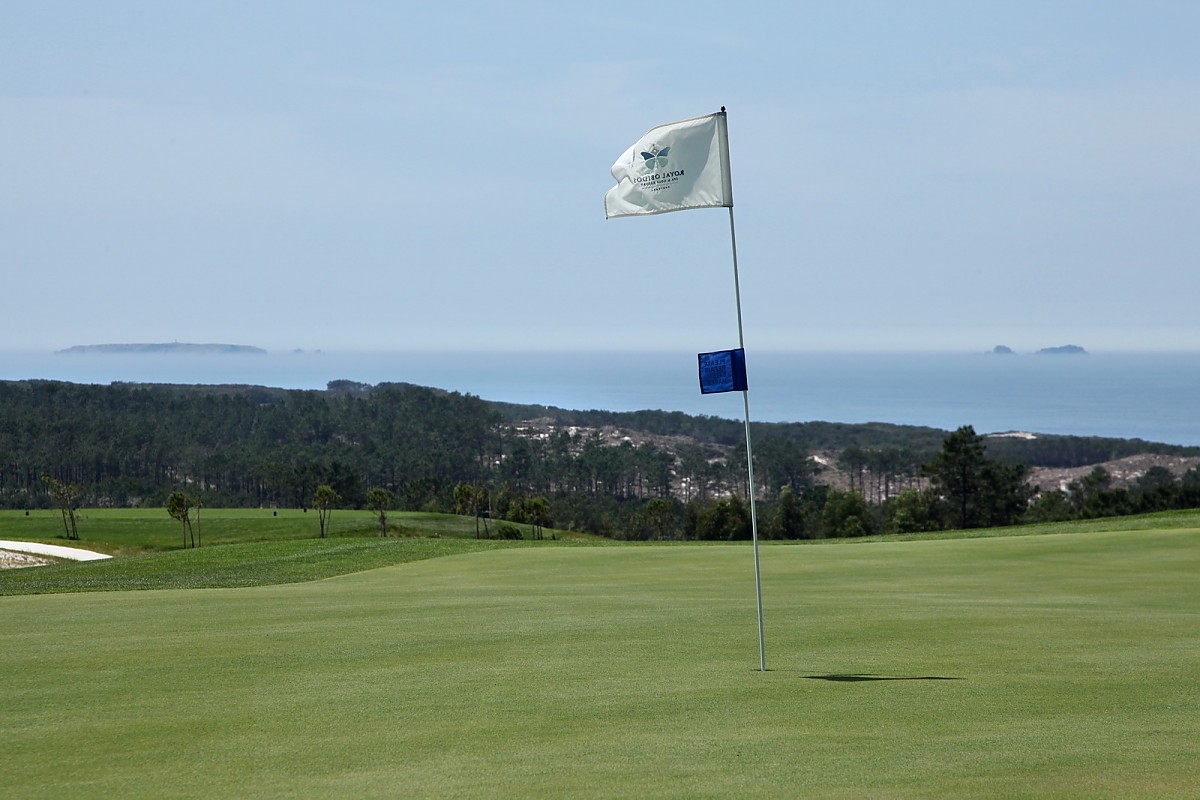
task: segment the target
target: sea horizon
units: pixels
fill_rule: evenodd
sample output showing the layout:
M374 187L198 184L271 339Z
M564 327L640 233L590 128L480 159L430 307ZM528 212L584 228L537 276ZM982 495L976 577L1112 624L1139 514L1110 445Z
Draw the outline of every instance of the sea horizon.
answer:
M1111 437L1200 447L1200 427L1193 416L1191 399L1200 396L1200 351L1090 351L1086 354L1042 354L1032 351L1001 355L985 351L793 351L765 349L747 352L750 420L757 422L877 422L952 430L969 423L981 434L1011 432ZM150 383L193 385L243 384L302 390L320 390L336 379L368 384L407 383L477 396L485 400L581 410L634 411L652 409L742 420L745 411L741 394L700 395L696 354L677 350L358 350L272 350L259 354L67 353L27 350L0 351L0 380L57 380L83 384Z

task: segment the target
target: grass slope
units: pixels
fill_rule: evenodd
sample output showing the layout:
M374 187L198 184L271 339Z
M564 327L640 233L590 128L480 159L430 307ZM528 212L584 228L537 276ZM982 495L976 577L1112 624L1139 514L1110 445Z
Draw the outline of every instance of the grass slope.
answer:
M36 541L81 547L115 555L134 555L184 549L181 524L169 517L164 508L102 508L77 511L80 541L66 541L60 512L56 510L35 510L31 512L0 510L0 539ZM319 530L317 512L294 509L221 509L202 509L197 530L202 539L202 546L251 542L318 538ZM474 519L448 514L392 511L388 513L388 529L391 536L435 536L457 538L475 538ZM360 510L335 510L331 516L329 538L372 536L378 533L378 524L372 513ZM528 537L529 526L517 525Z
M420 560L473 551L519 546L519 541L370 537L271 541L221 545L84 562L68 562L30 569L0 570L0 595L165 589L230 588L304 582Z
M1200 794L1200 592L1200 528L1193 526L996 538L765 548L762 557L769 673L758 673L752 562L748 547L519 548L432 559L312 583L239 589L0 597L5 636L0 665L6 684L0 726L0 797L713 797L1194 797Z
M474 551L533 544L519 541L475 539L475 520L448 514L390 512L388 538L377 537L378 525L373 516L364 511L334 511L329 537L319 540L316 514L293 509L207 509L202 512L201 532L204 546L184 549L180 525L160 509L90 509L80 513L80 541L65 540L58 511L0 512L0 538L82 547L119 556L111 560L66 563L33 569L0 570L0 595L142 589L224 588L303 582L429 558ZM595 541L594 536L550 530L544 535L575 542ZM524 535L529 536L528 526L521 525Z

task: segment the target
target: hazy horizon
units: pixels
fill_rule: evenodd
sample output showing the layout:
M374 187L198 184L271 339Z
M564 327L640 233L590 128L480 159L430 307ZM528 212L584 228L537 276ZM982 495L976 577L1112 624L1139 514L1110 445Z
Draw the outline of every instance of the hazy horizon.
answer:
M80 342L57 348L34 347L14 348L0 346L0 355L54 355L92 357L123 355L152 357L162 353L108 353L97 350L68 352L71 348L152 345L202 345L247 347L258 349L261 353L176 353L182 357L211 355L215 357L308 356L347 354L451 354L590 353L618 353L639 354L690 353L694 350L684 347L605 347L576 344L532 346L476 346L372 347L317 347L309 349L297 347L265 347L254 342L216 340L199 342L148 339L143 341L111 342ZM1044 351L1065 347L1081 347L1086 355L1192 354L1200 352L1200 344L1179 347L1095 348L1073 341L1056 344L1037 345L1026 348L1014 346L1003 342L980 347L948 346L922 348L910 347L760 347L746 346L748 357L754 354L871 355L980 355L1003 357L1010 354L994 352L994 348L1001 346L1010 347L1012 355L1056 355ZM694 349L695 353L708 352L702 349ZM1071 357L1070 353L1057 354Z

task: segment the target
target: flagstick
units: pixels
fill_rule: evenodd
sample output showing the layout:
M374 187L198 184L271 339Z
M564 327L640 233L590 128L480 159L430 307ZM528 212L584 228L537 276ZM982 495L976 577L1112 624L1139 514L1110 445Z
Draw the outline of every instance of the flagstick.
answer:
M605 193L605 218L645 214L655 214L692 208L728 207L729 214L740 352L744 368L744 341L729 160L726 110L723 105L718 113L653 128L621 156L610 170L618 184ZM760 669L765 672L766 668L757 517L748 395L748 390L743 388L748 481L757 599ZM670 158L673 163L685 150L681 163L691 161L699 167L701 180L694 187L690 182L676 185L673 179L684 176L683 169L660 176L660 167L666 166L668 153L673 147ZM645 162L641 167L649 173L634 181L633 174L639 153ZM670 143L662 148L653 139L665 136ZM684 131L699 132L699 138L682 135ZM714 143L718 149L718 158L712 159ZM640 187L640 180L651 180L647 187ZM737 382L744 384L745 375L743 370ZM668 191L661 198L654 195L660 190ZM701 391L705 391L704 377L701 373ZM676 134L681 134L679 142L674 141ZM719 176L720 186L715 185Z
M760 671L766 672L763 610L758 537L758 532L750 425L748 390L743 390L744 418L747 460L748 484L752 530L756 590L760 667ZM740 293L740 282L738 269L733 207L729 205L729 216L738 328L739 346L744 352L745 348Z

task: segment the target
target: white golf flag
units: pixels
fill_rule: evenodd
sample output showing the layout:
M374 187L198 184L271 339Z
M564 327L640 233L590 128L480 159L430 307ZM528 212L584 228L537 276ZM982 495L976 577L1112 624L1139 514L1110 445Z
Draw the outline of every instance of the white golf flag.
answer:
M728 207L733 205L729 164L726 113L722 112L659 126L652 129L621 155L610 171L618 184L605 194L605 218L656 214L695 208Z

